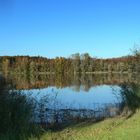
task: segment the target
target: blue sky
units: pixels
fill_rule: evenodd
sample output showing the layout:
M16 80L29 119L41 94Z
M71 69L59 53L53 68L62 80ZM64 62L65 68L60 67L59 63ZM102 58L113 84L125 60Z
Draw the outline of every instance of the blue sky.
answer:
M0 55L30 55L32 56L37 55L48 57L64 56L67 57L74 53L81 53L88 52L91 56L95 56L104 58L111 57L117 57L129 54L130 52L130 48L133 48L134 43L140 43L140 0L0 0Z

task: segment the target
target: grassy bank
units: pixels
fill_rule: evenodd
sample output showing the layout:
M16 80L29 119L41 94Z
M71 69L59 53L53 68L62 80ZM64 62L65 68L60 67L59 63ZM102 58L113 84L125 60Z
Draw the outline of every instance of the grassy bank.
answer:
M86 122L70 126L60 131L53 132L51 131L45 133L41 138L41 140L139 140L140 138L140 111L136 111L138 112L130 118L127 119L123 117L119 117L105 120L94 124L90 122Z

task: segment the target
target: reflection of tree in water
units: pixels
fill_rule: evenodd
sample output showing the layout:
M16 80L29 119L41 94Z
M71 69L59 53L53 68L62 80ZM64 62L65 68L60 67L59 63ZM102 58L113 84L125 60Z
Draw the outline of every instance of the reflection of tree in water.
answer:
M137 78L135 75L127 74L88 74L78 74L74 75L70 74L57 74L59 75L53 74L41 74L43 75L38 74L30 75L19 74L17 75L12 75L7 77L11 77L10 79L12 84L14 85L15 89L31 89L42 88L46 88L50 86L54 86L58 88L62 88L66 87L75 86L76 91L80 90L80 86L82 85L83 86L85 91L87 91L92 87L94 86L106 84L107 85L118 85L125 82L137 82Z
M29 99L27 99L27 97L20 92L10 90L10 92L7 88L4 81L0 80L1 81L0 84L0 139L3 140L27 140L32 136L39 137L39 136L41 132L38 126L33 123L34 119L33 112L34 106L35 108L33 101Z

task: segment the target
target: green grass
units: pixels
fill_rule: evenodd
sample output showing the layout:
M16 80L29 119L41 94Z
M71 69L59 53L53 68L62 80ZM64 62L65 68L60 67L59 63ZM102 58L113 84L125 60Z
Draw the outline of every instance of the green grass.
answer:
M89 122L81 123L76 125L70 126L60 131L54 132L50 131L45 133L41 138L41 140L140 140L140 111L136 111L138 112L133 116L131 118L127 119L123 117L119 117L110 119L107 119L98 123L93 123Z

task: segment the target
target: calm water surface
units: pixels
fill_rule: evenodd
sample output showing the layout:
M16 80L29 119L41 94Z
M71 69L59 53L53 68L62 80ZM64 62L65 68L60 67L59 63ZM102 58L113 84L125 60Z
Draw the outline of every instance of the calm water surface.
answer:
M48 103L47 101L48 108L51 109L69 109L67 108L74 109L93 109L98 107L102 107L105 105L110 104L114 104L121 103L121 97L120 92L121 88L119 86L111 85L104 85L96 86L92 87L87 91L84 90L82 84L79 90L77 92L76 87L72 86L72 87L59 88L55 87L50 87L41 89L23 90L23 93L27 96L34 98L39 102L41 102L43 98L48 97L48 100L50 97L50 102Z

